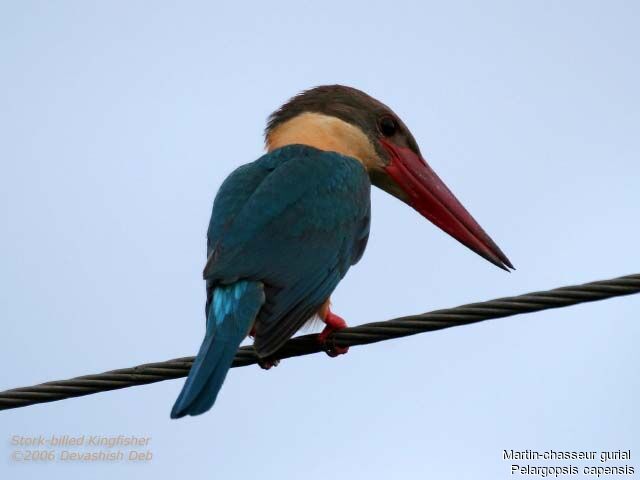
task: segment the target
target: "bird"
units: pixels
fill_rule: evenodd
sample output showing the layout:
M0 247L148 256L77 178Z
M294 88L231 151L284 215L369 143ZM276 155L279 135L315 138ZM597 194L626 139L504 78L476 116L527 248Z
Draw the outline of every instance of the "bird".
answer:
M266 153L255 161L240 166L224 180L215 197L207 233L207 258L203 273L206 282L205 335L182 389L171 411L171 419L202 414L213 406L240 344L248 336L253 337L253 346L263 368L267 369L277 364L277 350L309 321L319 317L326 325L317 338L330 356L344 354L348 349L327 345L331 333L346 327L346 320L332 311L330 299L332 293L349 269L361 259L369 237L371 214L370 197L372 184L411 207L436 226L491 263L507 271L514 268L511 262L462 205L424 159L413 136L405 124L389 107L359 89L341 85L325 85L306 90L296 95L269 116L265 130Z

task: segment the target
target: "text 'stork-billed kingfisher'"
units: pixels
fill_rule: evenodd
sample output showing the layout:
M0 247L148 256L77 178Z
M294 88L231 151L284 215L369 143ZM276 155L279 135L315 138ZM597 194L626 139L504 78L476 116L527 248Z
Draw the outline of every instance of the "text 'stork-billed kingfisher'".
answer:
M330 310L330 295L351 266L358 262L366 248L370 223L370 185L375 185L409 205L434 224L484 258L503 269L514 268L508 259L465 209L424 160L412 135L396 114L383 104L357 89L336 85L318 87L299 94L271 115L265 133L268 152L256 161L239 167L224 181L216 196L208 231L208 258L203 272L207 283L206 334L185 384L171 412L171 418L202 414L213 405L240 343L249 334L254 337L254 348L264 367L269 367L277 350L310 319L317 315L327 324L318 338L322 343L330 332L345 327L345 322ZM332 349L330 355L344 353L347 349Z

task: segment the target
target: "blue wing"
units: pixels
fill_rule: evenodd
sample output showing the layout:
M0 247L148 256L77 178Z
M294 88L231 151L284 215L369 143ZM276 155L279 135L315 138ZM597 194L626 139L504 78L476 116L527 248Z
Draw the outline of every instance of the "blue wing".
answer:
M217 285L243 279L256 280L264 283L266 300L256 320L256 333L254 345L258 354L264 357L274 352L313 315L330 295L349 268L359 260L365 248L369 232L370 212L370 183L367 173L357 160L332 152L327 152L303 145L292 145L273 151L254 162L239 168L223 184L215 200L208 235L208 260L204 272L210 291Z

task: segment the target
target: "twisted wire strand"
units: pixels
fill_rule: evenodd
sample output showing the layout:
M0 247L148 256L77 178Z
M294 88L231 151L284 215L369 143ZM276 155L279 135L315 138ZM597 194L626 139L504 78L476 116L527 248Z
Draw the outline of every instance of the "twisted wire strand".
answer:
M342 347L363 345L401 337L489 320L606 299L640 292L640 273L627 276L532 293L471 304L347 328L334 333L329 339L329 347L334 346ZM183 377L187 375L195 357L184 357L167 361L147 364L59 381L54 381L28 387L18 388L0 392L0 410L12 409L34 404L54 401ZM325 349L318 343L316 334L298 336L288 341L274 357L283 359L316 353ZM232 367L240 367L258 363L258 358L251 345L239 348Z

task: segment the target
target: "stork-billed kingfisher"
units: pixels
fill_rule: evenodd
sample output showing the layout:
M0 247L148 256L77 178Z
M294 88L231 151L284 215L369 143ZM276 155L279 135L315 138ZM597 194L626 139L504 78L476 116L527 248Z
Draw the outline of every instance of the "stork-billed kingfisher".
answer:
M363 92L350 87L335 85L312 88L294 97L270 116L265 132L267 153L255 161L239 167L225 179L215 198L208 230L207 260L204 272L207 293L205 337L182 390L171 412L171 418L202 414L212 407L241 342L248 334L254 337L254 347L264 369L274 364L273 356L284 343L309 320L317 316L327 325L317 339L324 343L330 333L346 326L344 320L330 310L330 296L350 267L359 261L366 247L370 224L370 185L375 185L412 207L438 227L495 265L508 271L512 264L424 160L417 144L407 127L391 109ZM327 349L330 356L345 353L346 349Z

